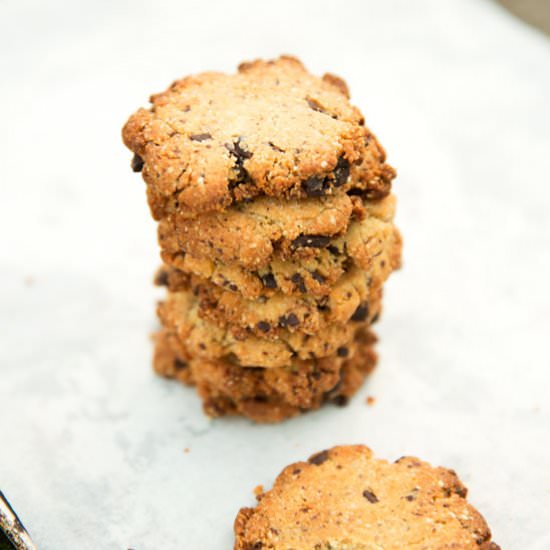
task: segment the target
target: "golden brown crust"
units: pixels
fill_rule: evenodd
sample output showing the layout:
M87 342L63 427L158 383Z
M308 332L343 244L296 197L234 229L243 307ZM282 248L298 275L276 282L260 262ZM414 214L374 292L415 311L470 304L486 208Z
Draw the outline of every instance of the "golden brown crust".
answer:
M155 335L156 342L154 364L156 372L164 376L178 379L183 383L197 386L197 390L202 399L205 411L209 416L242 415L258 422L277 422L320 407L323 403L330 402L341 406L355 393L376 362L376 355L373 350L375 338L371 332L361 332L350 346L347 357L334 356L318 360L298 361L290 368L263 369L239 367L227 360L206 360L193 358L173 333L165 329Z
M241 64L236 74L204 73L174 82L166 91L151 97L151 110L139 109L123 127L123 141L136 156L135 169L141 170L148 185L148 198L154 217L160 220L172 206L190 212L225 209L229 204L262 195L286 198L327 195L337 188L358 188L377 198L388 192L395 173L385 162L385 153L372 133L366 128L360 111L348 102L346 84L339 78L328 75L321 79L310 75L297 59L285 56L272 61L257 61Z
M357 550L383 548L389 550L406 549L498 549L497 545L491 542L491 533L484 519L466 500L467 490L452 470L434 467L413 457L404 457L393 463L374 458L371 451L364 445L337 447L315 454L306 462L299 462L286 467L277 478L272 489L258 496L259 504L254 508L242 508L235 521L235 550L249 550L255 548L274 550L292 549Z

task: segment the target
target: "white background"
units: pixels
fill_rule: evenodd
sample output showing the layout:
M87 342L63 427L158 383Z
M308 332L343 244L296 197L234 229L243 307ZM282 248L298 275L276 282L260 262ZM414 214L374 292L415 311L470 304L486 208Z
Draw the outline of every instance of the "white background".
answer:
M240 506L253 504L252 488L261 483L268 486L284 465L331 445L363 442L391 461L407 453L456 469L470 489L470 499L486 517L503 549L550 549L550 66L550 41L486 0L371 1L91 2L29 2L10 0L0 3L0 99L1 103L0 290L0 488L8 495L40 549L230 549L232 544L232 522ZM260 426L238 419L211 421L203 416L193 390L156 378L151 371L149 333L155 328L154 305L159 295L150 282L158 262L155 229L148 212L141 178L129 170L130 153L121 145L120 128L131 113L177 77L203 70L233 70L239 60L296 53L314 73L333 72L345 77L370 126L379 136L399 174L394 188L399 198L398 222L405 237L404 267L387 285L385 314L379 325L381 364L348 409L329 408L280 425ZM365 404L367 394L377 397L374 407Z

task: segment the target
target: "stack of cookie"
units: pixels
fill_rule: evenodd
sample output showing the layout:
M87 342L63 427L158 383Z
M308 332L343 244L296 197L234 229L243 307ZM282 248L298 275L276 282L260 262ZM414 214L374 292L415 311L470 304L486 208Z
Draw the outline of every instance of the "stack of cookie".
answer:
M205 73L174 82L166 92L151 97L152 108L138 110L123 128L124 143L134 152L133 170L142 171L153 216L159 223L159 242L164 263L155 281L167 287L167 296L157 310L163 328L156 336L155 371L196 386L209 415L241 414L258 421L277 421L317 407L328 400L342 405L357 389L376 361L370 325L380 316L382 285L400 260L401 242L399 233L393 223L395 200L390 191L394 170L385 163L385 152L364 124L362 114L349 103L346 84L336 76L313 77L295 58L282 57L274 61L241 64L236 74Z

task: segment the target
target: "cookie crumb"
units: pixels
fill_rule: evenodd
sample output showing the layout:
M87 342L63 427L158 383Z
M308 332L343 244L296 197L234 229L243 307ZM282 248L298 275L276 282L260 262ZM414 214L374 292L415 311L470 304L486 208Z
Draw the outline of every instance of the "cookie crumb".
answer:
M368 395L366 401L367 405L371 406L375 404L376 400L377 399L373 396Z
M35 281L34 277L30 276L26 276L24 279L24 282L25 286L29 287L34 285Z
M186 447L185 449L184 447L184 453L187 454L190 452L190 449Z
M259 484L261 485L257 485L254 489L253 492L256 497L259 497L264 491L263 485Z

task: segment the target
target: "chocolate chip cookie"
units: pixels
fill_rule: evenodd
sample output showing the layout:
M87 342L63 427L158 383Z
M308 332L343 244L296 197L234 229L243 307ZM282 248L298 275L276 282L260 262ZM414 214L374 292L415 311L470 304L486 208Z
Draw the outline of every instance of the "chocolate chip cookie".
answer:
M258 422L277 422L320 407L324 403L331 403L341 406L355 393L376 363L376 355L372 348L376 338L371 332L361 331L350 345L333 356L315 360L298 360L288 367L268 369L240 367L227 359L212 360L192 358L174 333L164 329L155 336L155 348L154 365L156 372L166 377L175 378L188 385L195 385L202 399L205 412L210 416L241 415Z
M347 88L342 80L332 75L319 78L311 75L297 59L284 56L272 61L258 61L240 64L237 74L205 73L175 81L165 92L151 96L149 109L139 109L123 127L123 142L135 154L132 166L135 171L141 171L148 188L148 197L153 215L157 220L180 209L198 213L210 210L223 210L231 204L264 195L285 199L324 196L338 189L357 189L377 198L388 194L395 172L385 161L385 151L365 125L361 112L349 103Z
M204 359L216 359L230 357L237 365L267 368L274 368L288 366L296 359L302 360L320 358L335 354L337 350L346 346L352 341L357 331L370 324L374 318L380 316L381 302L379 295L371 301L363 303L348 323L332 324L320 333L309 335L302 332L293 332L281 328L277 339L260 338L252 335L239 338L230 330L222 328L207 320L200 317L197 297L189 289L176 292L168 292L166 300L158 305L158 314L163 326L176 333L182 344L191 356Z
M298 238L300 246L283 249L268 238L261 260L246 260L247 256L253 259L253 250L261 247L244 244L248 239L238 239L238 232L231 239L221 223L215 233L209 233L199 228L191 245L189 240L181 240L181 234L174 231L167 219L159 223L159 238L162 259L168 264L186 272L194 273L232 291L239 292L252 299L280 292L287 294L307 294L322 296L329 294L340 277L355 266L365 271L371 280L370 286L381 286L393 270L398 268L400 264L402 243L400 233L392 221L395 201L391 196L381 201L368 202L364 219L351 221L345 233L333 237L314 235L296 237L285 242L295 242Z
M272 489L257 496L259 503L255 508L242 508L235 521L235 550L268 549L272 550L307 549L361 550L379 548L391 550L451 549L499 550L499 546L491 541L491 532L484 519L466 500L467 491L453 470L433 466L416 458L404 457L393 463L374 458L370 449L362 445L336 447L311 456L307 462L298 462L285 468L276 480Z

